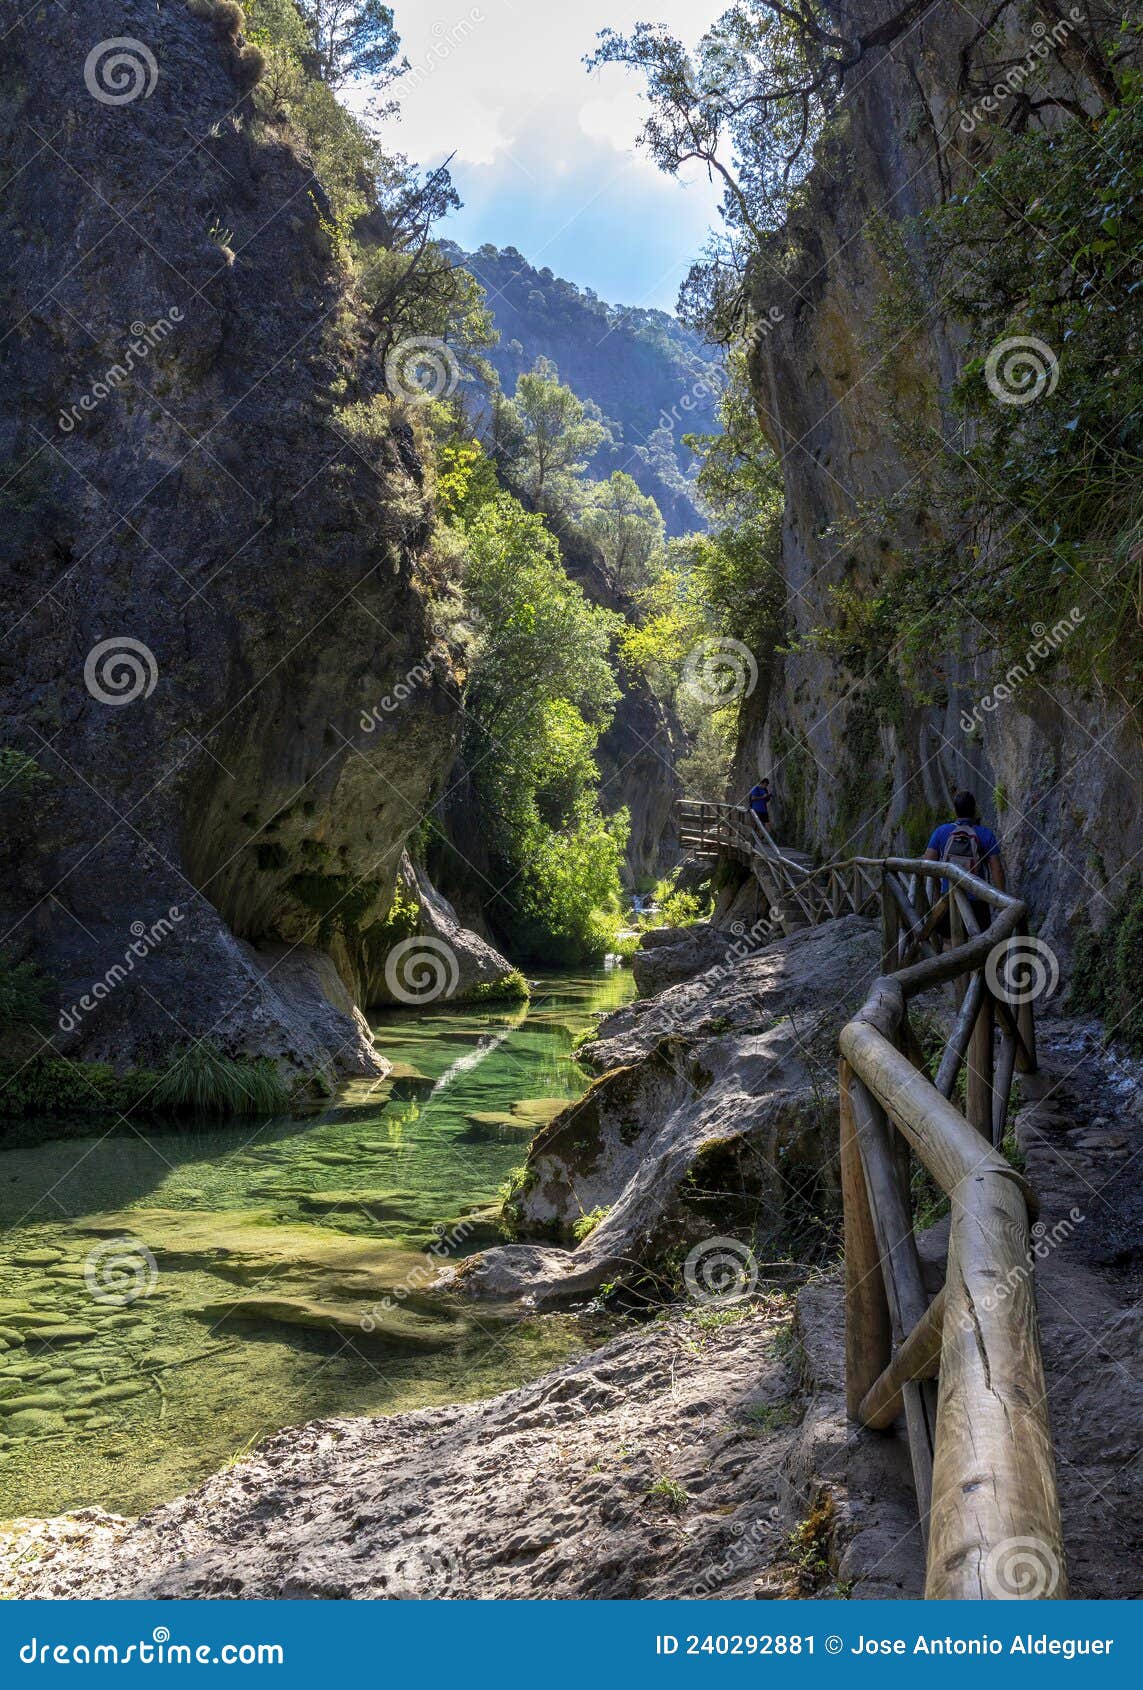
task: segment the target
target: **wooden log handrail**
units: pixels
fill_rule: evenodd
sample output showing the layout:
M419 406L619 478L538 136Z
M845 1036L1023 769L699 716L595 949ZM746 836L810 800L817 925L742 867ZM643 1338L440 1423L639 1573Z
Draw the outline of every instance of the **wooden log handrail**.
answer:
M811 868L784 853L757 817L740 805L685 803L683 842L704 854L742 856L771 892L785 931L852 913L881 916L882 969L861 1010L839 1033L840 1162L845 1232L846 1397L849 1416L870 1430L885 1431L904 1413L926 1554L926 1599L1065 1598L1067 1593L1063 1537L1032 1274L1031 1223L1038 1210L1033 1190L1001 1152L1013 1073L1035 1071L1036 1043L1031 1000L998 995L996 955L1028 932L1024 902L951 864L904 857L855 857ZM944 1286L931 1301L924 1290L901 1157L915 1156L950 1201L950 1225ZM934 1080L930 1079L907 1016L912 998L951 986L958 1010ZM1014 1584L1006 1563L1022 1557L1037 1576ZM952 1098L961 1067L967 1074L965 1113Z

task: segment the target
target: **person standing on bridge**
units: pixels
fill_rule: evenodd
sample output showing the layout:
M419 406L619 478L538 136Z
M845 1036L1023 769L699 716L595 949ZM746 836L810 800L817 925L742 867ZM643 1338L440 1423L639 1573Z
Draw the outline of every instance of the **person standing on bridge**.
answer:
M976 798L970 790L962 789L955 793L953 801L954 820L939 825L932 834L924 854L926 860L948 862L990 883L1001 891L1005 890L1005 874L998 838L994 832L980 821ZM973 899L973 911L981 927L988 926L992 913L991 907ZM947 914L937 930L946 938L951 930ZM941 896L949 890L949 881L941 879Z
M771 800L770 783L768 779L761 779L749 792L749 804L752 811L757 816L764 826L769 826L769 807Z

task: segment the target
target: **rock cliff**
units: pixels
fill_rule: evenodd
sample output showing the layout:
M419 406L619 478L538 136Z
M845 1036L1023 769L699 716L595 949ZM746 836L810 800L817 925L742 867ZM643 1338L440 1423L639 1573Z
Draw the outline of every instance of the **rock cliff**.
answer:
M434 527L410 424L375 400L383 386L324 223L324 192L285 127L255 119L247 95L257 59L233 33L235 8L81 0L3 35L5 350L0 559L6 616L0 666L6 744L31 755L51 779L30 798L9 790L0 930L8 947L35 957L71 1005L116 969L112 984L56 1043L72 1053L143 1061L208 1032L228 1048L356 1072L375 1063L353 1005L379 996L385 918L406 837L431 803L456 750L458 715L449 651L433 636L423 579L431 564ZM373 403L376 427L351 428L339 407ZM132 62L115 69L106 44L129 35Z
M966 47L991 8L972 4L927 7L893 48L873 50L848 80L841 113L785 226L752 269L753 386L761 423L783 463L786 503L780 565L786 583L788 620L795 639L816 626L837 627L836 587L869 599L897 556L934 537L934 514L907 504L892 528L872 514L843 536L859 513L919 482L915 449L926 427L954 438L949 389L967 360L990 350L968 344L965 332L927 278L915 219L976 178L988 157L982 132L969 140L963 128L960 84ZM781 658L748 704L734 790L767 772L775 779L781 833L824 856L922 845L956 786L971 785L1005 845L1010 873L1051 943L1067 947L1081 910L1098 926L1106 909L1100 894L1143 847L1139 793L1143 762L1125 700L1060 666L1018 682L971 736L960 723L1006 673L974 608L991 589L984 562L949 605L949 647L931 652L925 683L934 703L914 704L889 668L862 679L832 653L807 648ZM885 15L877 0L855 0L845 14L859 28ZM902 321L884 317L903 284L918 302ZM1014 61L1027 53L1031 39L1007 43ZM1029 645L1044 631L1030 624Z

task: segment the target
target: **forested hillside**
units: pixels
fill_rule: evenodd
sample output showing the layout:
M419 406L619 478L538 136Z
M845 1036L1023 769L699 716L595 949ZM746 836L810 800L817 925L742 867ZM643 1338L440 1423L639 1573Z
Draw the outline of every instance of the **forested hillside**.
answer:
M487 354L506 392L542 356L555 364L562 380L581 398L598 406L609 433L589 462L589 473L603 479L617 468L625 471L658 503L670 535L680 535L705 525L695 486L697 462L684 441L685 434L714 428L717 400L726 385L723 354L677 318L655 309L609 304L544 267L536 269L513 246L499 250L488 244L469 254L445 241L444 248L480 282L500 340Z

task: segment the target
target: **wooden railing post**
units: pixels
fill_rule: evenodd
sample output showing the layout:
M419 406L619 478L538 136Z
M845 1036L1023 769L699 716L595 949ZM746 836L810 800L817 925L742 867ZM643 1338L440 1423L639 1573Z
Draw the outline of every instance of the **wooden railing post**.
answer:
M1063 1539L1034 1297L1027 1207L1018 1185L1003 1173L982 1166L953 1191L939 1390L939 1436L936 1449L926 1592L927 1599L1065 1598L1067 1591Z
M907 1186L902 1183L900 1164L894 1153L890 1125L883 1109L855 1074L850 1084L850 1099L890 1314L893 1340L900 1345L923 1318L928 1306L916 1244ZM922 1536L927 1537L932 1488L933 1458L936 1418L936 1397L931 1384L909 1380L901 1383Z
M881 970L885 974L893 973L899 965L898 938L900 928L900 917L897 905L889 887L887 871L883 871L881 887L882 952Z
M986 1140L992 1142L994 1118L993 1079L994 1052L993 1047L994 1023L993 1000L982 971L982 994L967 1052L966 1111L968 1118Z
M890 1361L892 1350L890 1316L851 1104L852 1072L844 1058L839 1063L840 1164L844 1218L846 1390L847 1413L856 1420L861 1402Z

